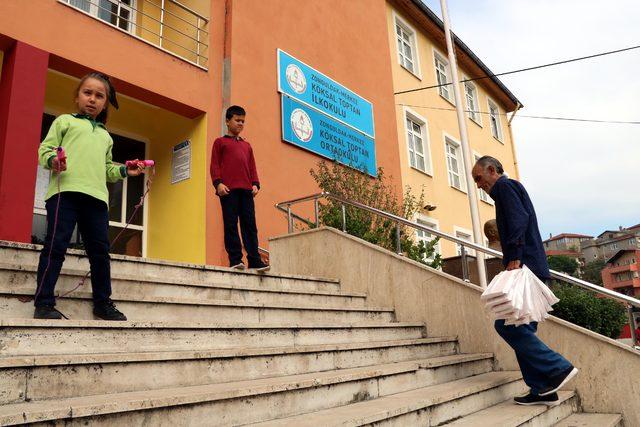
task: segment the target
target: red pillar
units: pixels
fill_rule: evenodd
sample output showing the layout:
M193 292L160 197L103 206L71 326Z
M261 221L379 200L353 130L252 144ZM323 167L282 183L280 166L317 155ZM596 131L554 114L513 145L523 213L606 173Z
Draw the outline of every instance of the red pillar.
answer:
M6 240L22 242L30 242L37 170L37 152L40 139L49 53L17 40L10 49L5 51L0 80L0 240Z

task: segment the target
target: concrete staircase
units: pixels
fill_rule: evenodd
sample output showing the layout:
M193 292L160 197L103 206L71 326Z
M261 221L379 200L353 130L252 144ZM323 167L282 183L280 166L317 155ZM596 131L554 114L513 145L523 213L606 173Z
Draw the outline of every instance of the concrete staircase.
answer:
M113 298L130 322L106 322L92 319L90 285L58 300L58 308L72 320L50 321L32 320L32 301L38 252L36 246L0 243L0 425L31 423L36 425L211 426L223 425L300 426L364 425L429 426L448 424L455 426L622 426L620 415L579 413L580 401L572 391L561 392L561 403L553 408L515 406L509 399L527 390L518 372L494 371L493 354L459 354L456 337L429 337L424 324L396 323L393 309L367 306L366 295L342 292L337 280L279 274L257 274L227 269L112 256ZM70 250L57 288L61 293L73 288L88 267L80 252Z

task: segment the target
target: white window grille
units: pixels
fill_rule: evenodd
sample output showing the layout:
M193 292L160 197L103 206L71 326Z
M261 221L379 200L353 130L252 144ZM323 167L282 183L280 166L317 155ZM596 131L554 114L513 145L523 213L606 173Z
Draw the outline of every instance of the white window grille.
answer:
M463 191L464 176L463 173L462 160L460 154L460 146L456 143L446 138L445 143L446 148L447 170L448 168L449 185L462 191Z
M408 28L396 20L396 33L399 63L402 66L411 72L415 74L415 64L414 55L415 37L413 32Z
M478 99L477 88L473 83L469 82L465 82L464 85L466 105L468 112L468 117L472 120L478 124L481 124L481 117L478 106L479 106Z
M492 204L493 204L493 201L486 191L485 192L482 188L478 188L478 195L480 199L481 200L487 203ZM475 161L477 162L481 157L480 155L476 154L474 154ZM545 245L547 245L546 242Z
M451 82L450 76L449 65L447 61L443 59L440 55L436 54L434 56L437 84L442 86L438 86L439 94L446 99L451 102L453 102L452 92L453 90L450 84Z
M426 143L425 142L426 134L425 123L422 123L407 114L406 118L407 140L410 166L423 172L430 173L430 165L428 139Z
M416 217L416 222L421 225L431 228L438 231L438 222L430 218L422 216ZM426 231L420 230L416 230L416 241L418 242L422 241L426 245L436 237L434 235ZM434 248L434 252L429 256L425 256L424 260L427 262L433 262L435 258L436 254L440 254L440 246L438 242Z
M455 237L460 239L471 243L473 242L472 235L471 231L457 227L454 227L455 233ZM465 254L475 256L475 250L465 247ZM456 244L457 255L462 255L462 245Z
M488 101L489 111L489 116L490 120L491 130L493 137L502 142L503 138L500 117L500 111L498 106L490 100Z

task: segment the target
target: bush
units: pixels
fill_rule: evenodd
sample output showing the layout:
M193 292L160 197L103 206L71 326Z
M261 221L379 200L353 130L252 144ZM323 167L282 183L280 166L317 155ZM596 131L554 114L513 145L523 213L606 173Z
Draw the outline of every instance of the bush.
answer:
M406 187L402 202L400 202L391 178L387 178L382 168L378 168L378 176L373 178L358 170L340 165L336 162L330 163L322 161L310 173L322 191L361 203L410 220L424 207L424 190L419 197L412 195L410 187ZM347 233L392 251L396 252L396 223L392 221L366 211L346 206L346 229ZM408 258L435 268L439 267L442 262L440 255L434 253L438 238L433 239L427 244L415 241L415 229L401 225L400 236L401 250ZM342 204L330 199L320 204L319 215L321 224L342 230ZM426 261L432 257L434 261Z
M627 322L627 313L624 305L610 299L597 297L592 293L572 285L553 283L551 287L554 293L561 301L554 306L553 315L570 322L611 338L618 338L622 329Z
M576 259L566 256L560 255L558 256L548 256L547 258L550 269L561 272L565 273L572 276L577 276L575 274L579 267L579 263Z

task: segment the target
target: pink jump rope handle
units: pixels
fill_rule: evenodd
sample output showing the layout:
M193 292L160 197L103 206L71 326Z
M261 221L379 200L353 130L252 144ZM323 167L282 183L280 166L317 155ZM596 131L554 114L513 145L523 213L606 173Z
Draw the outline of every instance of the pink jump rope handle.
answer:
M149 167L154 166L155 162L152 160L142 160L136 161L130 160L125 162L125 164L127 168L134 168L138 166L138 164L140 164L145 167Z
M61 146L58 146L56 155L59 160L62 161L66 160L66 154L64 150Z

